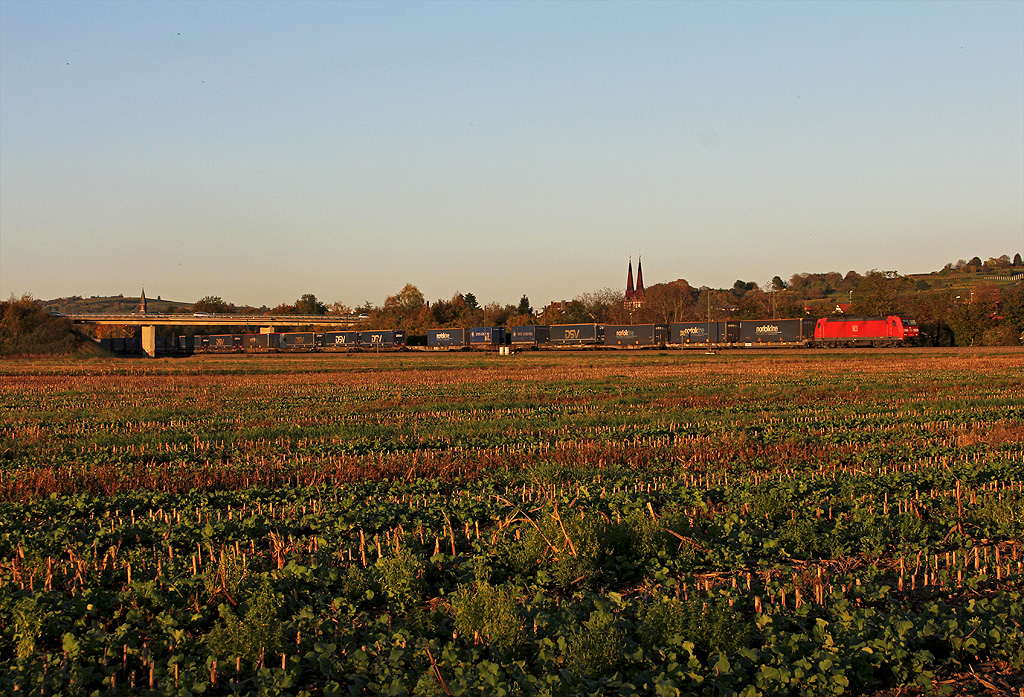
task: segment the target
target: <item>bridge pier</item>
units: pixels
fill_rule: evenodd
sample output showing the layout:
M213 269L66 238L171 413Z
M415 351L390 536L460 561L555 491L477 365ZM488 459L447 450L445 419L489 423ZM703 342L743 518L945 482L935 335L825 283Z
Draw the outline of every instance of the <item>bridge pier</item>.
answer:
M145 354L151 357L156 357L156 346L155 325L143 325L141 328L141 339L142 349Z

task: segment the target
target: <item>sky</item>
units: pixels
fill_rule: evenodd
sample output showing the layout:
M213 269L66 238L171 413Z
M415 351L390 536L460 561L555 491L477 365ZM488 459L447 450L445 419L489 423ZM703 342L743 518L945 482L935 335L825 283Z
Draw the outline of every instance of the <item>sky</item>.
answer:
M138 295L189 302L211 294L237 304L274 306L311 292L324 302L379 304L411 282L431 301L471 291L482 302L517 303L525 293L536 306L625 283L627 263L642 255L645 284L679 279L716 288L803 272L890 270L927 273L959 259L1024 253L1024 2L554 2L31 2L0 0L0 296Z

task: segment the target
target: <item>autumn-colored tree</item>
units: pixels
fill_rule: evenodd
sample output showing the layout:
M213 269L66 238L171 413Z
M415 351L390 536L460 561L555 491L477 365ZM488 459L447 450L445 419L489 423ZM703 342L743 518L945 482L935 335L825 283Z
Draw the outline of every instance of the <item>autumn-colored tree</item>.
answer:
M482 325L483 313L476 305L477 301L473 293L465 294L457 292L450 300L451 311L454 317L452 325L463 328L468 328Z
M645 301L634 315L635 320L640 323L666 324L694 319L694 304L698 293L683 278L672 282L656 284L645 289Z
M516 307L512 305L502 305L498 303L488 303L483 309L483 326L496 327L509 326L509 319L516 314Z
M563 301L553 301L540 312L540 323L544 325L552 325L568 323L565 308L569 305Z
M528 314L515 313L508 318L506 326L510 327L521 326L530 326L538 324L538 319L535 314L531 312Z
M760 288L755 287L745 293L738 303L737 311L734 316L738 319L758 319L769 318L773 316L773 294L763 292Z
M382 307L376 308L369 313L369 323L382 328L386 327L404 330L411 334L422 333L430 322L430 314L424 297L420 290L413 284L407 282L397 294L387 297Z
M569 323L624 324L629 323L629 315L624 306L624 292L618 289L610 288L604 288L597 291L582 294L573 299L566 309L566 313L570 318Z

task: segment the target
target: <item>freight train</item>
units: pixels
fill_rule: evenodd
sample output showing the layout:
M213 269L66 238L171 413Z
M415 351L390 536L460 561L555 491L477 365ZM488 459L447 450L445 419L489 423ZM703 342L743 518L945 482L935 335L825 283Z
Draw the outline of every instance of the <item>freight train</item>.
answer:
M915 320L898 316L878 317L840 317L787 319L685 322L667 324L619 325L583 324L500 327L444 328L427 330L426 347L409 347L405 331L398 330L343 331L322 333L306 332L180 336L166 342L165 350L178 353L259 352L402 351L407 350L449 351L454 350L498 350L502 347L518 350L601 348L637 349L648 348L750 348L789 347L834 348L863 346L892 347L917 344L920 332Z

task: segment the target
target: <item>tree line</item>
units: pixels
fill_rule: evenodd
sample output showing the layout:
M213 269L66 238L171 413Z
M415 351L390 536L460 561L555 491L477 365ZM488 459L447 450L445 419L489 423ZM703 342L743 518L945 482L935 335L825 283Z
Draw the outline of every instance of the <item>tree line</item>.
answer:
M215 314L310 315L364 315L367 327L403 329L411 336L425 335L428 328L590 323L607 324L665 324L689 321L819 317L835 313L872 316L896 314L917 319L926 342L936 345L1018 345L1024 333L1024 279L1024 262L1018 252L1012 259L1006 255L983 261L978 257L946 264L942 270L925 276L909 277L893 271L798 273L785 280L777 275L764 284L741 280L726 288L692 287L685 278L648 286L640 307L626 306L622 289L604 288L534 309L525 293L517 303L480 302L472 292L461 292L429 302L414 284L409 283L378 306L368 300L355 308L339 302L325 303L310 292L273 308L237 306L218 296L206 296L193 304L172 310ZM1 306L3 353L18 353L29 345L73 346L60 341L62 331L33 309L43 305L29 296L12 298ZM161 333L218 333L218 327L159 329ZM103 328L96 333L113 336L135 331L130 328Z
M814 317L836 313L871 316L896 314L917 319L926 341L935 345L1017 345L1024 330L1024 282L997 284L975 276L982 271L1024 273L1019 253L1013 260L1005 256L982 262L979 258L948 264L942 271L916 279L892 271L801 273L784 280L779 275L766 283L738 280L729 288L693 287L684 279L647 286L643 303L634 309L626 304L623 290L608 288L580 294L571 300L554 302L535 310L525 294L516 305L493 302L482 305L473 293L456 292L451 298L428 302L421 291L410 282L378 306L368 301L354 309L341 303L326 304L307 293L292 304L275 307L266 314L336 315L358 313L365 315L369 326L402 329L411 335L423 335L429 328L591 323L606 324L665 324L690 321ZM196 312L234 312L236 308L213 296L195 303Z

